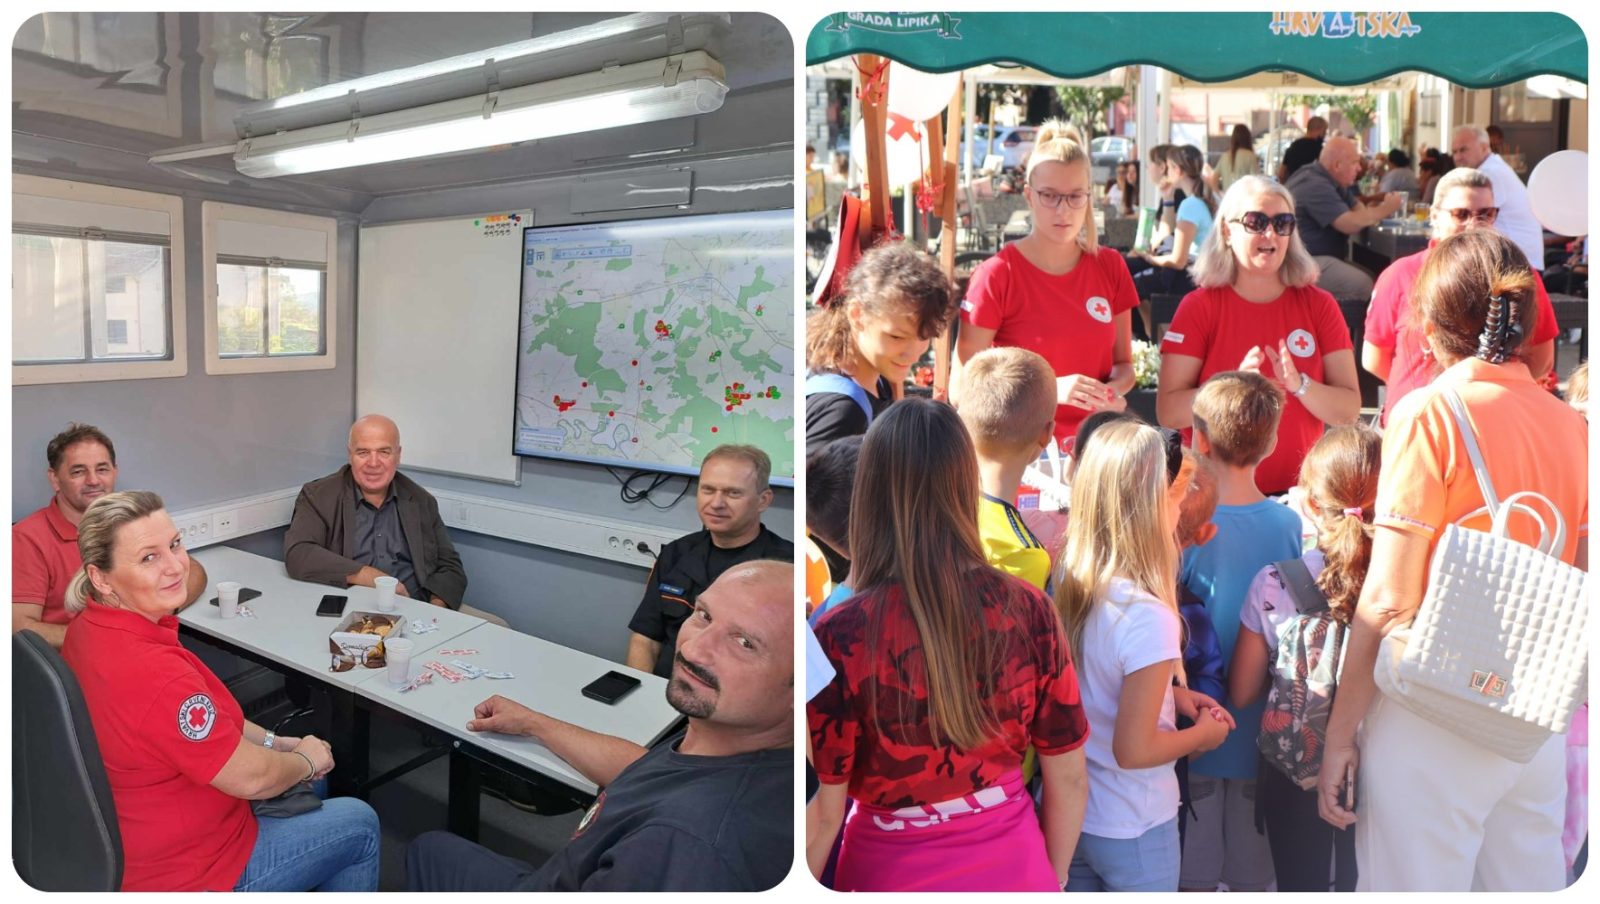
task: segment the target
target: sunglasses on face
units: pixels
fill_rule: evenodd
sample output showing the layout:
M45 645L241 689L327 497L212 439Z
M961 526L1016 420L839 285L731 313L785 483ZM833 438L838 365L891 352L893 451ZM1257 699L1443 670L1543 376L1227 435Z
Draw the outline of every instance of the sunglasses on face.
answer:
M1269 227L1279 236L1288 236L1294 232L1297 221L1294 213L1282 213L1271 217L1262 211L1250 211L1234 219L1233 222L1239 223L1246 233L1253 235L1264 234Z
M1453 218L1456 224L1465 224L1470 221L1476 221L1483 224L1492 224L1497 218L1499 207L1475 208L1460 208L1442 209Z
M1045 189L1039 189L1030 187L1035 197L1041 205L1051 210L1058 210L1064 200L1070 209L1081 209L1085 207L1090 197L1089 191L1078 191L1067 193L1060 193Z

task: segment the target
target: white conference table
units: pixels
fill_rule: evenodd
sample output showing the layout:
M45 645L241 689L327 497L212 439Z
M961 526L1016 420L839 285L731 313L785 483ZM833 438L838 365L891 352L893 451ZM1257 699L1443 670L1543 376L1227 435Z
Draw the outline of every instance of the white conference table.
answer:
M356 794L432 757L422 758L366 785L367 712L354 704L355 696L443 733L451 738L450 829L468 837L476 836L480 766L485 765L523 777L549 780L562 786L568 796L582 800L594 797L598 788L535 739L469 731L465 727L477 703L496 693L580 727L650 746L673 730L682 716L665 701L665 679L421 601L397 597L397 614L436 621L438 630L414 635L413 676L429 661L459 659L516 676L511 679L468 679L453 684L437 674L430 683L403 694L386 680L386 670L358 667L342 672L331 672L327 635L338 620L314 614L323 594L340 593L350 597L345 611L376 611L376 590L364 587L337 588L290 579L280 561L220 546L192 554L207 570L210 583L201 599L178 615L180 624L268 665L294 670L331 686L349 703L334 712L342 765L351 754ZM221 619L219 609L208 604L217 583L228 579L263 593L247 603L256 618ZM611 706L583 697L581 688L612 669L639 678L642 685ZM438 655L437 650L475 648L474 655Z

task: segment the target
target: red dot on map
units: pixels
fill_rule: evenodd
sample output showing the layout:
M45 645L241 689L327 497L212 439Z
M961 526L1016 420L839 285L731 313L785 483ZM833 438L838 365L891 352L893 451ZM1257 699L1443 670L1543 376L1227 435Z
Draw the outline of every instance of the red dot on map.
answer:
M725 406L725 411L731 412L733 410L733 406L730 404Z
M608 411L608 417L614 417L615 415L614 409L613 411Z
M589 385L587 381L583 381L580 386L586 389Z
M637 444L640 440L636 437L631 438L631 442Z
M639 382L640 387L641 386L645 386L645 381L641 380Z
M714 426L710 428L710 429L712 433L717 433L719 428L715 426Z
M638 366L638 362L639 363L637 359L635 359L631 362L633 366Z

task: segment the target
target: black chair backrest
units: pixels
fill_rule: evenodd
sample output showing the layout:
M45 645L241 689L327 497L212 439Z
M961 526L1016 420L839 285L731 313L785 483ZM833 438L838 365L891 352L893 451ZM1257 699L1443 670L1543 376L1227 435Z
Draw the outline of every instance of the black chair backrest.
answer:
M79 682L60 654L36 633L24 629L13 634L13 859L20 877L32 887L46 891L115 891L120 888L124 864L121 840L111 790Z

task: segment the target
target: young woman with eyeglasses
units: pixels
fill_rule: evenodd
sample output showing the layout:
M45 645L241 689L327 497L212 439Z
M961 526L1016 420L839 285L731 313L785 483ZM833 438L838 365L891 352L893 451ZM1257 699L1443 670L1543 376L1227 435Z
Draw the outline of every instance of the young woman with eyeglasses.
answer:
M1462 167L1442 176L1436 189L1437 201L1431 209L1432 233L1427 249L1395 261L1379 275L1365 320L1361 366L1388 384L1381 420L1385 425L1401 398L1431 382L1441 369L1427 352L1420 333L1410 324L1411 298L1420 270L1435 246L1446 238L1471 230L1494 229L1498 214L1490 178L1476 169ZM1537 381L1552 369L1555 355L1554 343L1558 330L1551 302L1542 284L1537 284L1535 295L1539 313L1534 332L1518 355Z
M1098 246L1091 203L1090 160L1085 146L1067 124L1054 120L1041 127L1027 167L1025 195L1032 215L1032 229L1028 236L1006 246L974 272L964 301L956 353L957 367L993 345L1021 347L1044 355L1057 376L1056 440L1066 447L1084 418L1096 411L1125 409L1124 395L1135 383L1131 349L1131 312L1139 303L1130 274L1115 250Z
M1245 176L1230 188L1219 204L1217 222L1191 270L1198 288L1183 299L1161 344L1162 361L1157 392L1157 415L1162 425L1182 430L1192 426L1192 404L1199 386L1214 373L1231 370L1253 371L1278 383L1289 397L1280 422L1276 448L1257 468L1257 487L1266 494L1282 494L1297 483L1300 463L1327 426L1353 423L1359 415L1360 401L1355 358L1348 329L1333 295L1315 286L1318 268L1298 236L1294 199L1282 185L1258 176Z

